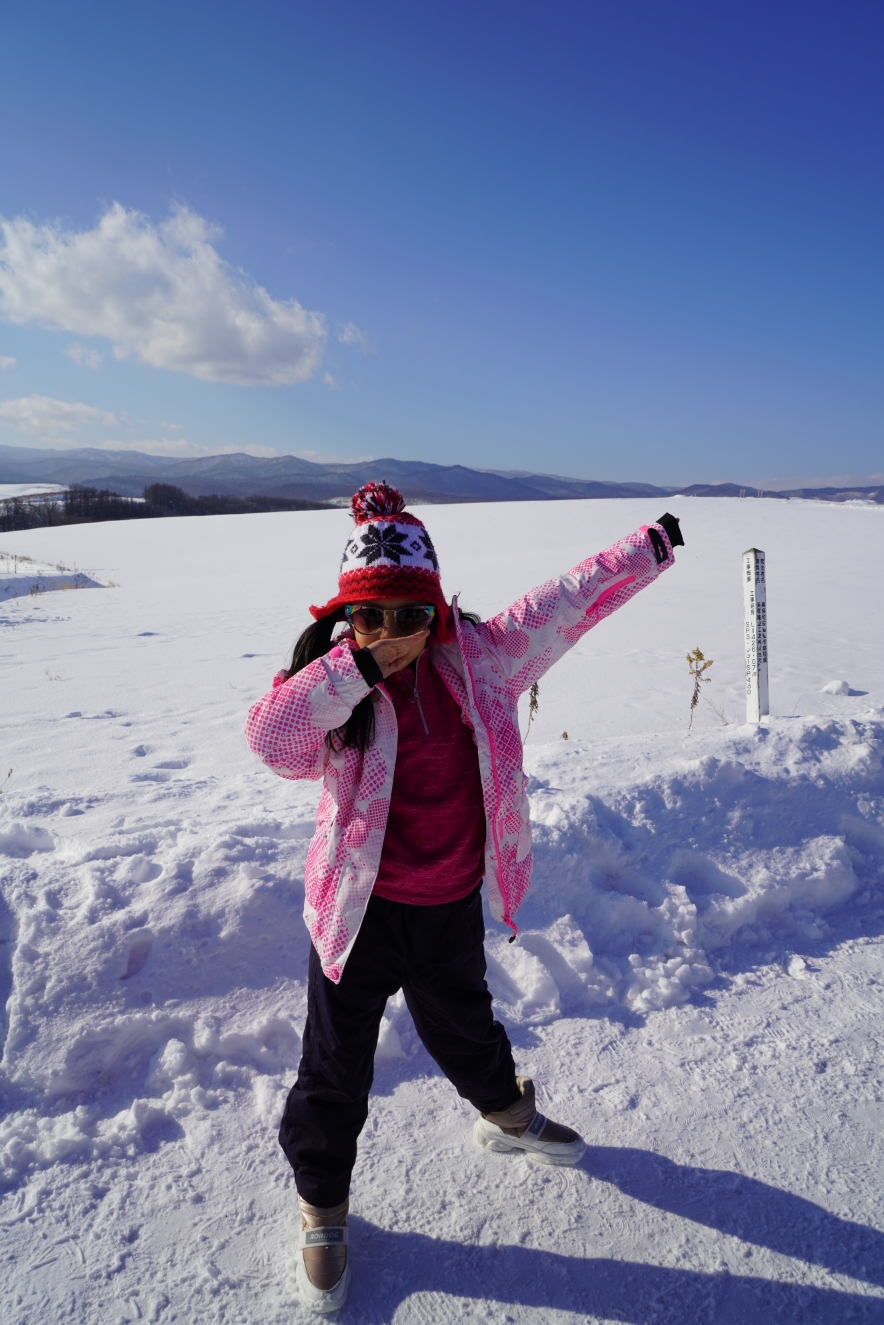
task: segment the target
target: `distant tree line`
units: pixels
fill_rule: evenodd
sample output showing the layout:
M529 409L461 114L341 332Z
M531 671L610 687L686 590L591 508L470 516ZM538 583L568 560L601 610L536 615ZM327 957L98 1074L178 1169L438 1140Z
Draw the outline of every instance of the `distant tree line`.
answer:
M192 496L174 485L157 483L143 489L143 500L122 496L106 489L75 486L62 493L0 499L0 533L83 523L178 516L209 515L328 509L325 503L265 496L258 494L243 498L221 495Z

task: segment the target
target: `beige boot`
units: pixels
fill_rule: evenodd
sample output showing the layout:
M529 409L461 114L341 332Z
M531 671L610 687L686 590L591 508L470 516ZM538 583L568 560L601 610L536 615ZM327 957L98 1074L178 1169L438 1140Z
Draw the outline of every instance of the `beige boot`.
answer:
M348 1199L336 1207L322 1208L310 1205L299 1196L299 1204L302 1220L296 1275L299 1292L306 1305L316 1312L325 1314L337 1310L346 1300L350 1277L347 1261L348 1233L347 1223Z
M552 1165L570 1166L579 1163L586 1149L583 1139L572 1129L551 1121L536 1110L533 1080L526 1077L517 1077L521 1098L504 1111L480 1115L474 1126L474 1139L480 1148L496 1153L523 1151L536 1162Z

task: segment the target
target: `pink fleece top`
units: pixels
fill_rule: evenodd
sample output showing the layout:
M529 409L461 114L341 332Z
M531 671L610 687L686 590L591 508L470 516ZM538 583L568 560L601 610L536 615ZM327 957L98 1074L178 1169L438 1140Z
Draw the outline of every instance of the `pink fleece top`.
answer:
M417 905L438 905L466 897L483 878L486 828L478 754L472 730L464 721L461 708L433 664L427 648L418 658L416 673L408 667L382 683L395 708L398 726L398 741L389 814L374 892L382 898Z

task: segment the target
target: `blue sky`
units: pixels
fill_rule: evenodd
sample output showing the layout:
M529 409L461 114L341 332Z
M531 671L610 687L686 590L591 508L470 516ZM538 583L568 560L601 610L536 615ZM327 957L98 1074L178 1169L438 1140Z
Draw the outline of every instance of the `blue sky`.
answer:
M0 443L121 446L186 455L247 448L343 459L384 455L609 479L752 482L869 478L883 471L882 64L884 13L879 3L716 4L484 2L165 3L32 3L6 7L0 25Z

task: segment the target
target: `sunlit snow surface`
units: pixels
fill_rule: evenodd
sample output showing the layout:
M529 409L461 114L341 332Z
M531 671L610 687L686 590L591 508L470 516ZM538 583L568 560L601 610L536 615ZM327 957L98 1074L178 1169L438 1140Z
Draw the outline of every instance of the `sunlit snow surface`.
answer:
M27 483L9 484L0 483L0 501L29 496L44 496L67 491L67 488L63 485L47 483Z
M535 830L535 883L520 913L520 942L489 923L489 979L522 1069L535 1077L544 1110L583 1131L590 1148L577 1171L548 1169L473 1150L470 1112L422 1050L405 1009L391 1002L379 1046L374 1097L354 1179L351 1224L352 1291L341 1322L719 1322L884 1321L884 1069L881 1061L884 928L884 617L879 579L884 511L802 503L672 499L689 541L673 571L582 641L544 681L526 753ZM7 1004L0 1132L0 1317L5 1321L305 1322L293 1285L294 1189L274 1132L299 1056L308 942L301 919L302 869L319 788L277 780L250 757L241 725L315 603L330 596L349 521L344 511L105 524L0 536L0 553L30 557L43 574L62 565L105 589L0 595L4 732L0 805L0 991ZM425 511L449 590L483 615L661 512L641 501L438 507ZM773 717L761 729L743 726L740 553L753 544L767 551ZM715 666L689 732L687 651L699 645Z

